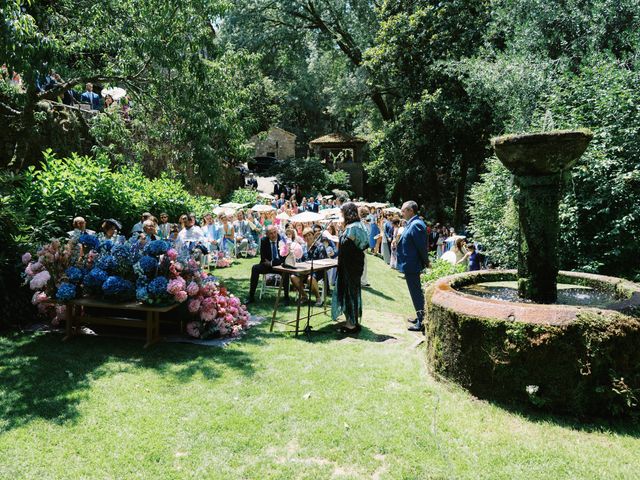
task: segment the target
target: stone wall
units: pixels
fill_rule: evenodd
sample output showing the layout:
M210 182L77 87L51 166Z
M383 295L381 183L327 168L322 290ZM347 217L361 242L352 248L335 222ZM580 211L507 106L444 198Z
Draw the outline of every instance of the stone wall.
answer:
M278 159L287 159L295 157L296 151L295 135L291 133L276 127L271 127L264 138L264 133L251 137L250 142L255 145L255 151L254 156L272 156Z

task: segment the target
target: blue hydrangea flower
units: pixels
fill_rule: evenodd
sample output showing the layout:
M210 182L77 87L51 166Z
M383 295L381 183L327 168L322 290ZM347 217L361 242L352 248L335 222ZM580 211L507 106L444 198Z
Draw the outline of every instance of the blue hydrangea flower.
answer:
M71 283L65 282L60 285L57 291L56 296L57 300L62 301L66 301L74 299L76 296L76 286Z
M164 295L168 295L167 294L168 279L163 276L159 276L150 282L147 288L148 292L153 296L156 297Z
M158 267L158 262L155 258L151 256L145 255L139 260L139 264L143 272L148 275L152 275L155 274Z
M133 296L135 293L135 289L133 283L118 276L109 276L101 287L106 297L110 297L127 298Z
M102 257L97 261L96 266L101 269L107 272L111 273L115 271L118 266L118 262L116 258L111 255L107 255Z
M79 283L81 282L83 277L83 273L81 269L77 267L73 266L70 266L65 272L65 273L69 281L73 283Z
M136 299L139 301L144 303L148 301L149 297L147 287L141 286L143 287L138 287L136 290Z
M162 254L166 253L170 246L169 242L162 240L155 240L150 242L145 246L144 251L145 254L153 256L158 256Z
M114 245L113 241L111 240L106 240L102 242L101 247L100 247L103 252L110 252L112 249Z
M105 271L97 267L95 267L85 275L84 282L84 286L91 288L100 288L108 277L108 273Z
M120 244L122 245L117 245L113 247L111 253L114 257L126 259L127 257L128 259L131 254L131 249L129 245L127 244Z
M92 250L99 250L100 246L100 241L95 235L85 234L87 233L79 235L78 242L84 246Z

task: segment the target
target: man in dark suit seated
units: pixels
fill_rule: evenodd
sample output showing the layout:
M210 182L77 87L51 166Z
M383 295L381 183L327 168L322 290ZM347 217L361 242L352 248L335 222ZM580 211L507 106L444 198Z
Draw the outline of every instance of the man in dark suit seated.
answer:
M273 266L281 265L286 258L279 255L278 242L283 239L279 236L277 228L273 225L267 227L267 236L261 240L260 249L260 262L252 267L249 297L244 303L249 304L255 302L255 295L260 275L263 274L274 273ZM283 275L284 303L289 305L289 275Z

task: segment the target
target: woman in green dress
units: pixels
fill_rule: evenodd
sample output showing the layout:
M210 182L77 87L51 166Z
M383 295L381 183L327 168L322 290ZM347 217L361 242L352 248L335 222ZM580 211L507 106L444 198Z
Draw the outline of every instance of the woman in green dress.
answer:
M346 229L340 237L336 286L333 293L332 302L332 317L334 321L344 312L346 319L345 325L339 329L339 333L352 334L359 332L361 327L359 321L362 315L361 278L364 267L364 250L368 249L369 241L368 232L360 220L357 206L351 202L347 202L341 208Z

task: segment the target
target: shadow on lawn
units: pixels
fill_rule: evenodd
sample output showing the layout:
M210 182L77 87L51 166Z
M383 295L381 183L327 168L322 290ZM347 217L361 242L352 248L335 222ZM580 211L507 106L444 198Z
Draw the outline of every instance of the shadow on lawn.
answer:
M9 430L39 419L62 423L74 420L78 415L78 407L82 400L83 393L89 389L92 381L105 376L148 369L179 382L187 382L196 374L212 380L218 378L224 369L232 368L250 377L254 372L251 356L240 349L202 347L191 345L162 343L143 351L140 340L103 337L87 337L77 338L67 343L62 343L60 335L50 334L23 335L15 334L8 337L0 337L0 393L0 432Z
M530 406L526 405L509 404L492 400L486 400L490 403L500 408L513 414L518 415L533 423L550 424L554 424L560 427L587 433L613 433L636 438L640 438L640 422L638 418L633 419L625 418L609 418L587 417L579 418L575 416L549 413L537 410Z

